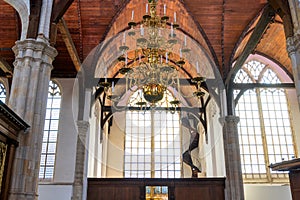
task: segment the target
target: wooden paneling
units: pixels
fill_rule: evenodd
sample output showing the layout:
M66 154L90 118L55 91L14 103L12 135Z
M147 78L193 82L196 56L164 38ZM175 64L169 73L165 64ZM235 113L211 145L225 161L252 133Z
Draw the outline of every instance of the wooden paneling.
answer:
M15 149L18 145L18 140L17 140L19 132L28 128L29 126L17 115L6 105L0 101L0 149L2 145L2 149L0 151L0 166L1 170L0 175L1 176L0 181L2 181L0 191L0 200L8 200L9 191L10 183L10 179L12 175L13 162L15 154ZM3 146L6 149L3 152ZM5 161L2 164L1 161ZM5 151L5 157L4 153ZM23 134L25 133L20 133Z
M224 194L225 182L225 178L214 178L174 179L136 179L106 178L89 178L88 181L88 193L87 200L132 200L145 199L145 186L168 186L169 199L184 200L221 200L225 199Z

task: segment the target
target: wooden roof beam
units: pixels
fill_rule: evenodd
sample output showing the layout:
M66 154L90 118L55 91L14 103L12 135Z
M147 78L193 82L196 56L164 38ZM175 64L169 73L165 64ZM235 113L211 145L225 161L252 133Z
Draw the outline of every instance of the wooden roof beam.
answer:
M290 11L288 0L268 0L269 4L273 7L277 14L281 17L283 21L285 34L286 38L290 37L294 35L294 28Z
M275 12L273 8L269 5L267 5L263 11L263 12L248 41L242 52L236 61L235 65L233 67L229 73L226 80L225 84L227 91L227 104L228 102L227 109L228 115L233 115L234 111L233 92L233 86L232 88L234 78L236 74L241 68L250 54L254 51L257 45L260 41L269 25L269 24L273 19L275 15Z
M70 56L72 60L74 65L77 72L79 71L81 66L81 62L77 52L76 48L72 39L69 31L65 22L63 18L58 22L57 27L60 32L64 42L66 46Z
M33 0L31 1L30 2L30 7L29 24L27 34L27 38L36 38L38 36L38 32L40 21L40 17L42 4L42 0Z
M0 57L0 68L6 75L7 76L12 76L13 71L11 67L5 60Z
M52 14L51 19L52 19L51 21L55 23L58 23L59 21L63 16L73 2L75 0L54 0L54 2L52 10Z
M242 66L248 57L255 49L257 45L260 41L264 34L269 24L274 17L275 16L275 12L273 8L269 5L264 9L264 10L256 26L255 27L251 36L239 57L238 58L234 66L229 73L226 80L226 85L230 84L230 82L233 82L234 77L237 72Z

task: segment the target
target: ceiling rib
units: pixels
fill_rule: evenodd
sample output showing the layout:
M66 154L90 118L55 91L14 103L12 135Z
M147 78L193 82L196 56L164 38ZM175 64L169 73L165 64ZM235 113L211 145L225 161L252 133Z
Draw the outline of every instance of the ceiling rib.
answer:
M63 40L67 48L67 50L69 54L77 72L79 71L81 66L81 62L75 46L73 41L71 37L71 35L65 22L63 18L58 22L57 26L61 34Z
M30 1L30 10L29 23L27 35L27 38L36 38L38 34L38 30L40 21L40 16L42 4L42 0L36 0L34 1Z
M230 82L232 82L234 78L234 76L244 63L248 57L255 49L255 48L260 41L264 34L270 22L274 17L275 16L275 12L273 8L269 5L264 9L264 10L255 28L254 29L252 34L241 54L237 59L236 63L227 76L226 85L230 84Z
M51 20L52 18L52 22L57 23L58 23L58 22L63 16L67 10L73 2L75 0L55 0L53 6Z
M232 86L235 75L242 66L248 57L255 49L257 45L260 41L269 25L270 21L274 18L275 14L275 12L273 8L269 5L267 5L262 14L256 26L253 31L252 35L251 35L249 40L246 45L241 54L237 59L236 63L230 71L228 75L226 80L225 85L227 89L227 103L228 101L227 109L228 115L233 115L234 111L233 98L233 87L230 86Z

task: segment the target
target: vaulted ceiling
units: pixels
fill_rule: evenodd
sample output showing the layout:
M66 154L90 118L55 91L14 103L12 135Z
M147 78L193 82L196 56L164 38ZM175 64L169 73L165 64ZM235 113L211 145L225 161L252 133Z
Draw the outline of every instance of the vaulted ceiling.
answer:
M167 14L172 18L173 12L177 13L179 23L181 31L194 39L205 48L213 59L219 69L224 80L229 72L233 63L243 62L246 57L251 53L257 53L265 56L273 60L285 69L288 73L292 74L292 70L291 63L286 51L286 37L292 35L292 30L290 21L283 21L282 16L289 16L284 19L290 19L289 7L286 0L208 0L204 1L194 0L160 0L158 7L161 11L164 3L167 4ZM57 17L53 23L57 24L57 34L55 39L50 38L54 46L58 51L58 55L53 64L54 68L52 72L52 77L75 77L79 67L91 50L107 37L115 34L128 28L126 23L130 20L131 12L134 9L136 18L141 18L145 11L146 0L55 0L53 15ZM20 37L21 25L19 17L16 11L9 5L2 0L0 0L0 58L1 76L7 76L13 68L14 55L11 48ZM64 5L65 10L59 8ZM57 21L59 17L61 20Z

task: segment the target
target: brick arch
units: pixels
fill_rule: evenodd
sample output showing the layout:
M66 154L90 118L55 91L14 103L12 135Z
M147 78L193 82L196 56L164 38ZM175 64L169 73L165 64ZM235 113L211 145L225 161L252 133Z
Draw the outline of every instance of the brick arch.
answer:
M20 40L22 40L26 39L27 31L28 33L29 21L29 6L26 2L28 1L22 0L17 0L19 1L11 0L3 0L12 6L18 13L20 17L22 24L22 29L21 36Z

